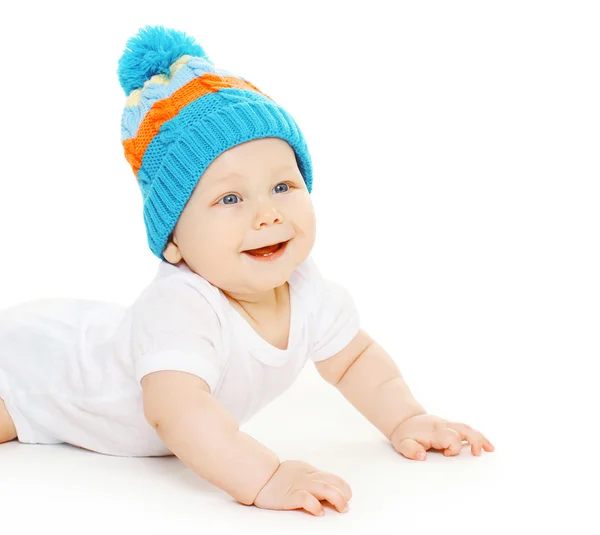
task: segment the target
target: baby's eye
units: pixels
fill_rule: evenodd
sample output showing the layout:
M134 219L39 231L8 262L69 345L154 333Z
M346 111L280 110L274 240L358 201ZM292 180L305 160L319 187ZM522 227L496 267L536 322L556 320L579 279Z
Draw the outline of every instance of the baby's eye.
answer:
M233 199L237 199L240 200L238 196L234 194L229 194L225 196L218 202L227 205L236 204L237 202L238 201L233 201Z
M284 186L285 188L285 189L277 191L278 193L281 192L285 192L289 190L289 185L286 183L280 183L273 189L276 190L280 187L278 186Z

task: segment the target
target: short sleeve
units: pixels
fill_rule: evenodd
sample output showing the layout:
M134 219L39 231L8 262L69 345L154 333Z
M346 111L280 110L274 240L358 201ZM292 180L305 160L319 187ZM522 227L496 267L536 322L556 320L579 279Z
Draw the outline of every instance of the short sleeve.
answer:
M135 377L138 382L146 375L155 371L170 370L187 372L205 380L213 393L225 369L221 348L221 327L219 318L209 301L195 285L177 277L171 277L152 284L133 306L131 349L134 362Z
M312 326L313 338L310 359L316 362L325 360L335 355L348 345L360 330L360 319L355 303L348 290L338 283L323 278L314 263L311 270L311 284L314 293Z

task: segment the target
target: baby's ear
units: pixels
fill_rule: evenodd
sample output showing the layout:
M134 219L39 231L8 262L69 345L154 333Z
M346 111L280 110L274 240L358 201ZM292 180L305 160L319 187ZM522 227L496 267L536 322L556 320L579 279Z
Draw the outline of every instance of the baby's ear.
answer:
M182 255L180 251L178 246L172 241L172 238L170 238L168 243L163 252L163 255L168 262L175 265L182 259Z

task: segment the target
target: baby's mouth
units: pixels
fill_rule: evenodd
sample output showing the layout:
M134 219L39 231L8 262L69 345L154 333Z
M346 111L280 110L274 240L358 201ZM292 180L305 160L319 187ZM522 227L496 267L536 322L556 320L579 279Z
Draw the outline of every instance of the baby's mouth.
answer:
M278 251L287 244L287 241L283 242L273 245L260 248L243 251L243 252L252 256L266 257L271 255Z

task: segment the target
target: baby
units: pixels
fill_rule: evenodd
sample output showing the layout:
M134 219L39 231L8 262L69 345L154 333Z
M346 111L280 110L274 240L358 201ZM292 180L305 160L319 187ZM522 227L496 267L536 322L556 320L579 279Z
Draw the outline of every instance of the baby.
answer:
M104 454L123 456L175 455L193 470L243 504L278 510L304 509L315 515L324 515L322 500L345 512L352 493L344 479L298 460L281 461L275 453L238 428L289 387L310 359L320 374L388 438L395 450L409 459L424 460L428 449L443 450L445 455L458 455L465 440L475 456L495 448L482 434L466 425L429 415L410 392L393 360L361 327L353 300L343 287L322 277L310 254L315 241L315 218L311 201L312 164L305 140L291 115L247 80L216 67L196 41L183 33L157 26L143 28L129 40L119 63L119 80L128 98L122 118L122 142L142 194L144 218L150 250L160 259L156 276L131 306L76 299L42 299L5 309L0 316L0 443L17 439L30 444L66 443Z

